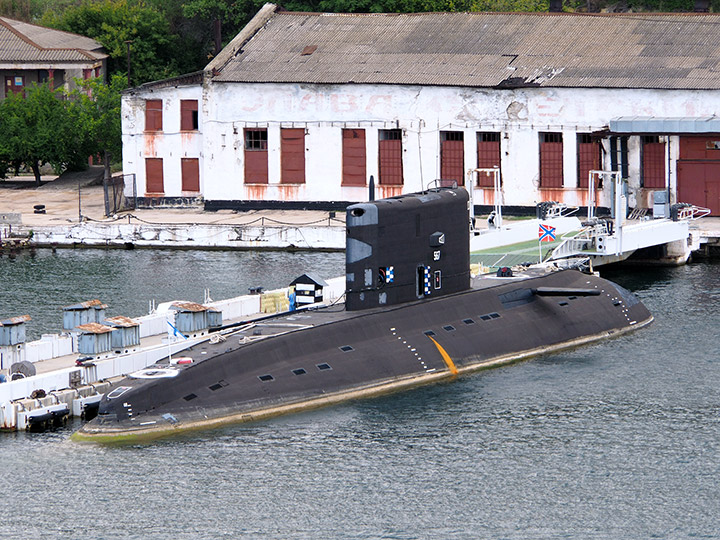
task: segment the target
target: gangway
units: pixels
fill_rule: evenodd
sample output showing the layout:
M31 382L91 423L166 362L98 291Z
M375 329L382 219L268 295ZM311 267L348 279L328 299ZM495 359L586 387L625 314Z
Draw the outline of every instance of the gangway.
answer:
M554 260L573 257L589 257L595 266L624 260L640 249L663 245L668 245L667 252L660 262L678 264L685 263L694 248L689 228L689 223L709 214L710 210L692 205L681 203L673 205L670 218L651 219L646 217L632 221L627 219L628 208L622 179L619 172L592 170L589 174L588 220L577 234L569 235L553 250L547 259ZM607 178L613 183L613 197L612 218L597 218L595 210L595 181Z
M500 174L498 169L470 169L467 174L466 186L471 195L477 174L493 174L495 187L495 209L488 222L488 229L482 230L473 227L471 233L471 261L487 267L506 266L523 263L534 263L572 258L587 258L596 266L623 261L639 250L656 246L665 246L659 256L647 258L665 264L684 264L692 251L698 249L700 238L694 238L690 233L690 222L711 213L708 209L682 203L673 205L665 215L671 216L653 219L641 211L633 211L628 219L628 207L624 181L619 172L595 170L589 172L587 220L583 221L570 214L577 210L558 203L542 202L538 204L537 218L505 224L502 219ZM612 189L611 217L597 217L596 188L602 182L611 182ZM557 238L555 242L538 245L538 228L540 224L550 225Z

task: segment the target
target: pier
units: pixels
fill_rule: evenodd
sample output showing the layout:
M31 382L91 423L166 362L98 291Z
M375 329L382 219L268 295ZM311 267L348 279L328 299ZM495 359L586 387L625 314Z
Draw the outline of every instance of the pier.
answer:
M121 318L128 322L122 326L138 326L138 343L102 347L91 352L83 348L82 336L93 334L87 330L90 325L79 325L60 334L44 335L43 339L27 343L16 340L7 344L0 342L0 357L6 382L0 384L0 429L7 431L42 428L60 423L68 416L91 418L103 394L113 390L124 376L143 369L166 357L176 356L189 347L206 340L213 342L224 340L222 329L210 327L206 321L198 324L196 316L182 323L183 311L197 313L206 311L219 314L218 325L235 327L241 324L252 324L265 317L288 309L288 287L189 307L187 302L168 302L161 304L150 314L135 318ZM331 304L344 294L345 279L341 277L327 281L322 288L321 303ZM6 328L5 321L0 321L0 331ZM168 328L180 330L168 333ZM12 349L12 360L7 354ZM21 317L24 323L30 317Z

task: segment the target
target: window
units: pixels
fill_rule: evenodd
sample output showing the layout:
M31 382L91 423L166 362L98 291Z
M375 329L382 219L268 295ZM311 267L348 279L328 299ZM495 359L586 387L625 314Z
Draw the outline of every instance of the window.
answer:
M598 170L600 167L600 160L601 150L599 141L593 141L591 134L578 134L577 139L578 182L578 187L587 189L589 185L589 170ZM598 187L596 183L595 187Z
M664 189L666 180L665 169L665 143L660 141L659 136L642 136L642 186L646 188Z
M182 191L187 192L200 192L199 177L199 159L195 158L181 158Z
M457 182L458 185L463 185L464 169L464 141L463 132L440 131L441 143L441 154L440 158L441 164L441 169L440 176L442 180Z
M146 158L146 192L149 193L160 194L164 193L163 162L163 158Z
M322 363L315 366L320 370L328 370L332 369L330 365L326 363Z
M391 130L379 130L379 185L403 185L402 148L402 131L399 129Z
M500 167L501 159L500 142L501 138L499 132L477 132L477 138L478 168L489 168ZM492 175L480 173L477 182L478 187L494 188L494 179Z
M298 369L293 369L292 371L294 375L302 375L307 373L305 369L303 368L296 368Z
M145 100L145 131L163 131L162 110L162 100Z
M198 100L180 100L181 121L181 125L180 127L181 131L195 131L199 129L198 114Z
M268 184L268 136L266 128L247 128L244 130L245 150L245 171L244 182L247 184Z
M268 374L265 374L267 375L258 376L259 380L263 382L269 382L274 380L274 378L272 375Z
M5 76L5 95L6 97L13 93L20 93L24 92L25 80L24 76Z
M540 133L540 188L563 188L563 148L562 133Z
M281 128L281 183L286 184L305 184L305 128Z
M366 186L366 154L365 133L365 129L343 129L342 132L342 185L355 186Z

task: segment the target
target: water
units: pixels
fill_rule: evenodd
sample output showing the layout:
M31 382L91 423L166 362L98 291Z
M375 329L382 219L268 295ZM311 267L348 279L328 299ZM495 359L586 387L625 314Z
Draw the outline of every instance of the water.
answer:
M269 290L287 286L292 280L306 272L312 272L324 279L344 275L344 253L327 253L264 251L241 251L111 250L94 249L76 250L61 249L56 251L42 249L12 256L0 254L0 318L30 314L33 320L27 324L28 340L39 338L42 333L56 333L62 331L63 307L96 298L109 305L106 316L123 315L133 317L148 313L151 299L157 303L174 300L204 302L204 289L209 289L212 298L218 300L248 294L248 287L262 286Z
M194 539L198 538L327 539L556 539L718 538L720 529L720 358L716 339L720 318L720 264L700 264L672 269L639 269L609 276L637 293L656 316L654 324L633 334L406 393L143 445L117 448L75 444L67 440L74 426L47 434L17 433L0 437L0 454L6 479L0 486L0 538ZM130 257L152 255L135 252Z

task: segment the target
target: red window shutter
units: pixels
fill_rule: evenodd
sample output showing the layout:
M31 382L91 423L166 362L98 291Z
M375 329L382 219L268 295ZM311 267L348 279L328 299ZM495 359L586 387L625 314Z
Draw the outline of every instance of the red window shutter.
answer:
M244 183L249 184L268 184L268 161L267 138L267 128L246 128L244 131L245 147L244 158Z
M649 143L645 142L642 147L643 151L642 163L643 187L648 188L657 188L661 189L665 188L665 142L655 142Z
M460 140L444 140L441 146L441 179L454 181L463 186L464 141Z
M600 147L598 142L578 142L578 187L587 189L589 180L589 170L598 170L600 166Z
M561 134L553 133L543 133L540 145L540 188L563 188L563 146Z
M192 131L198 129L198 104L197 100L181 100L181 125L180 129L183 131Z
M163 162L163 158L146 158L146 192L158 194L164 193Z
M477 147L478 155L478 168L489 168L500 167L500 140L496 141L478 141ZM494 187L494 176L487 174L478 174L478 187Z
M146 100L145 105L145 131L162 131L163 127L162 116L162 100Z
M200 192L199 175L199 160L196 158L182 158L181 161L182 187L182 191L193 192Z
M281 129L281 183L286 184L301 184L305 183L305 129L287 128Z
M343 145L342 152L343 162L342 185L355 186L366 186L366 154L365 129L342 129Z
M402 150L402 141L398 139L379 140L379 184L384 185L403 185Z

